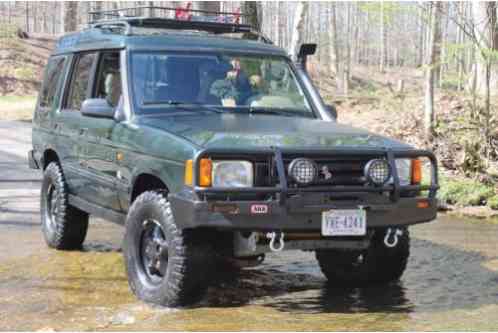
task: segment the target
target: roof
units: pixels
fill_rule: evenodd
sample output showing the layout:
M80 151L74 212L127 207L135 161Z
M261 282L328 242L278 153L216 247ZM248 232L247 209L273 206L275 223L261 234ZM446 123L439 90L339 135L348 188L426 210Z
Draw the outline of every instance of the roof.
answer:
M241 38L236 38L223 35L199 31L163 29L155 29L145 28L133 34L127 34L117 33L111 29L106 29L102 27L92 27L82 31L64 36L58 41L54 54L59 54L91 50L127 48L133 50L184 50L237 52L261 54L286 55L286 52L282 49L266 42Z

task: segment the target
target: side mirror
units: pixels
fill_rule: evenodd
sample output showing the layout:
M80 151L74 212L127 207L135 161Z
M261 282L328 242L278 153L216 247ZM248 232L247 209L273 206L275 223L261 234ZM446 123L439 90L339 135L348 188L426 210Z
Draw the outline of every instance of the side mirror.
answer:
M115 109L110 105L106 99L98 98L92 99L87 99L83 102L81 110L82 115L90 117L105 118L114 118L115 113Z
M326 105L326 107L327 111L332 115L330 116L333 116L337 121L338 115L337 111L334 105Z
M299 62L304 70L306 70L306 67L307 57L316 53L317 44L313 43L309 43L307 44L302 44L299 51L297 58L298 62Z

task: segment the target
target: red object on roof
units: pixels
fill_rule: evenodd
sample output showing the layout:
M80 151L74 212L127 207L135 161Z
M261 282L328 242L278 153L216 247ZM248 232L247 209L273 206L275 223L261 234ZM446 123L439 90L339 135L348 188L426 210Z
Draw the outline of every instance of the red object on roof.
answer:
M191 2L188 2L186 6L187 7L177 7L175 11L175 19L188 21L192 19L192 13L190 12L192 4Z

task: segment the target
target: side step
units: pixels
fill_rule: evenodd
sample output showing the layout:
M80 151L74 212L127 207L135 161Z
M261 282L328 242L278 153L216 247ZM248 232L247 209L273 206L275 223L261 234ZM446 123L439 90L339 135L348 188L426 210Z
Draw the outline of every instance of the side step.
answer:
M111 209L104 208L98 205L89 202L79 197L69 194L69 204L70 204L90 214L95 216L118 224L125 225L126 215L120 212L115 211Z

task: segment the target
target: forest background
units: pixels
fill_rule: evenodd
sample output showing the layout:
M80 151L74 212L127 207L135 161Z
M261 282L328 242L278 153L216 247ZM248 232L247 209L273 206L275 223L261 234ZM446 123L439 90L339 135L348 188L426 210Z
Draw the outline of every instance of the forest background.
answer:
M373 132L396 138L422 148L432 149L438 156L441 176L440 207L469 215L486 217L498 215L498 36L497 2L260 2L248 1L244 2L102 1L69 2L57 1L32 2L24 1L0 1L0 120L30 120L44 67L57 38L66 33L85 28L89 22L89 11L135 8L124 12L133 16L158 16L159 9L138 7L166 7L242 13L244 19L293 56L301 43L318 43L317 51L308 64L309 73L326 101L337 108L339 122L366 128Z

